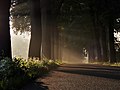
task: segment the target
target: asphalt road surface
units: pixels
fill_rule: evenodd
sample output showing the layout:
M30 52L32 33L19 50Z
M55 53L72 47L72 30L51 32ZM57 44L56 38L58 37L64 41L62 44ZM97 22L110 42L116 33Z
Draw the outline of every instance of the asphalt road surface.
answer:
M34 82L33 82L22 89L23 90L120 90L120 67L113 67L107 66L95 65L83 64L75 65L77 64L72 65L68 64L70 65L63 65L57 69L53 71L47 76L43 78L39 78Z

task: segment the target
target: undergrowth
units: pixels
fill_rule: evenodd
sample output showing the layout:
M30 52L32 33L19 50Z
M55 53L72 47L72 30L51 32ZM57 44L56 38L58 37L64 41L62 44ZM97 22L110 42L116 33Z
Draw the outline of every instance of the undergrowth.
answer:
M0 90L17 90L24 86L28 81L33 80L39 76L44 76L42 75L46 74L52 69L56 68L60 63L59 61L47 60L47 59L45 60L29 59L26 60L22 58L13 58L13 60L12 60L8 58L3 58L5 59L0 60Z
M120 61L119 63L115 63L105 62L96 62L92 63L88 63L91 64L97 64L110 66L120 66Z

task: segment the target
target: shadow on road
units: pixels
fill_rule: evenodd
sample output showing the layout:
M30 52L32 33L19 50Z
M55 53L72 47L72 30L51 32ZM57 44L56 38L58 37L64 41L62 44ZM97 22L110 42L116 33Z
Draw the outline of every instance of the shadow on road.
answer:
M91 76L102 77L107 78L120 80L120 67L113 67L98 65L99 66L95 65L64 65L62 66L57 70L56 71L68 73L76 74L87 75Z
M60 66L62 67L73 68L77 68L90 69L94 69L107 70L111 70L120 72L120 67L114 66L109 66L97 65L83 64L74 65L73 63L73 65L72 64L68 65Z
M42 84L45 84L42 82L33 82L29 84L22 89L20 90L48 90L48 87Z

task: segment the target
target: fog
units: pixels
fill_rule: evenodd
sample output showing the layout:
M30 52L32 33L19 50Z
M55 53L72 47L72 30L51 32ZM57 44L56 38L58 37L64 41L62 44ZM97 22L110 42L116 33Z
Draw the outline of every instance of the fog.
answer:
M88 63L88 56L86 57L84 57L79 53L75 50L68 48L63 48L62 53L62 57L63 63L74 64Z
M12 53L12 57L21 57L27 59L28 57L29 45L31 36L30 32L25 32L21 34L19 31L16 35L12 29L11 28L10 34L11 32L11 41ZM88 57L82 58L81 57L80 53L79 53L75 50L67 48L65 48L62 46L61 45L62 49L62 53L61 51L62 55L63 64L64 63L75 64L84 63L88 63Z
M11 35L11 41L12 53L12 57L21 57L27 59L28 57L29 45L30 43L31 33L26 31L27 32L22 33L21 34L18 30L17 35L11 27L10 33ZM65 46L63 45L61 45L61 50L62 48L61 52L62 50L61 54L62 52L61 56L62 54L62 59L63 63L75 64L84 63L88 63L88 56L83 58L84 57L81 57L80 53L73 49L63 47Z

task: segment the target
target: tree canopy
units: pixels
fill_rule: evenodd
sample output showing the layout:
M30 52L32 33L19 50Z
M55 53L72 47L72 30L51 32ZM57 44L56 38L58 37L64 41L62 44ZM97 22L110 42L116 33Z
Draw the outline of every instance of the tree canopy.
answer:
M93 0L50 0L49 7L50 13L54 18L56 25L59 31L62 32L64 40L64 46L68 48L72 48L79 51L81 53L83 53L83 48L86 48L90 55L89 55L91 59L96 59L94 58L101 59L98 61L101 61L109 58L110 57L113 59L115 57L115 53L111 53L115 51L114 47L115 43L114 38L114 30L119 31L120 26L119 23L119 19L120 15L119 10L120 12L120 5L119 7L120 1L118 0ZM30 0L12 0L12 4L11 15L13 23L13 27L15 27L15 30L18 31L24 32L25 31L30 31L31 29L31 21L30 17L31 11L30 6L31 8L31 4ZM43 8L41 5L41 9Z

